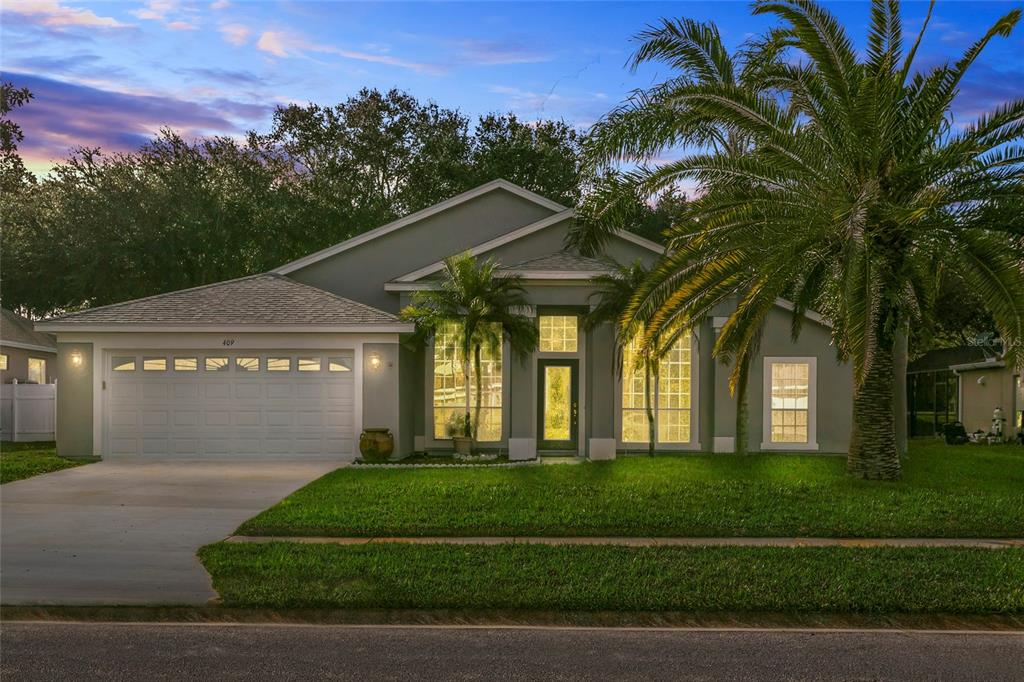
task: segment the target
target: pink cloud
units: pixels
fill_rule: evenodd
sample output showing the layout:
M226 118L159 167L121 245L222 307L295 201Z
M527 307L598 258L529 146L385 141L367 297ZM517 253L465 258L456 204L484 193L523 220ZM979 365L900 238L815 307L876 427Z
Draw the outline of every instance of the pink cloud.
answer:
M264 124L272 114L272 107L261 102L255 104L227 99L194 101L152 93L134 93L62 81L37 75L10 72L5 74L15 85L28 87L36 97L28 104L10 114L23 128L26 138L19 146L19 151L28 166L35 172L46 172L54 160L66 157L71 148L80 146L99 147L106 153L135 150L162 127L170 127L189 137L208 135L241 135L248 129Z
M239 46L247 43L251 32L249 28L240 24L228 24L220 27L219 29L225 41L233 45Z
M2 13L10 13L22 16L47 27L61 27L80 26L98 28L125 28L130 26L110 17L100 16L89 10L71 7L63 5L57 0L9 0L3 3Z
M160 22L167 30L179 31L198 30L199 26L194 21L177 18L183 13L178 0L149 0L142 9L133 10L132 14L143 20Z
M443 69L438 65L420 62L412 62L388 55L349 50L328 45L317 44L296 33L284 31L263 31L256 43L258 49L279 58L305 57L308 52L333 55L346 59L374 63L378 63L435 75L443 73Z
M299 53L301 47L305 47L296 37L288 37L284 32L266 31L260 35L256 45L258 49L271 54L277 57L285 58Z
M141 19L147 20L162 21L166 19L168 13L177 10L179 4L174 0L150 0L143 9L133 10L132 14Z

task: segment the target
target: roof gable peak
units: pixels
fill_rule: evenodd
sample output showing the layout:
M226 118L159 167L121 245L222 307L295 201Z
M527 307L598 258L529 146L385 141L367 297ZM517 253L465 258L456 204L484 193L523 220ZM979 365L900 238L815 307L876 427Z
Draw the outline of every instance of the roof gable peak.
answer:
M275 274L285 275L380 237L464 203L499 189L506 191L546 208L554 213L564 212L569 208L502 178L498 178L431 206L415 212L391 222L358 235L322 250L290 262L273 270Z

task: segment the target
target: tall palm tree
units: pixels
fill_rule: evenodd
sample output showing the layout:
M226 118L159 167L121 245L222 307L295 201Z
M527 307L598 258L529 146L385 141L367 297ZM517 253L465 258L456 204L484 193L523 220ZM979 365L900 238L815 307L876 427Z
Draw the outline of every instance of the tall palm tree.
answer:
M705 85L727 85L757 92L765 87L768 70L777 60L785 41L775 34L750 39L732 53L726 48L716 25L685 19L663 19L635 36L639 46L628 65L634 71L644 64L657 63L678 71L678 75L649 88L634 91L626 101L603 117L589 132L584 148L585 161L596 174L591 190L584 199L581 215L568 236L568 245L590 255L598 253L617 230L627 229L636 217L635 204L662 191L674 189L679 178L671 173L662 173L648 163L682 145L691 145L723 154L742 154L748 152L750 142L742 131L683 103L679 96L694 87ZM615 167L620 161L638 165L632 172L619 172Z
M597 299L590 312L584 319L584 327L590 331L602 324L611 323L616 326L615 359L616 367L621 367L623 371L627 369L624 365L625 348L629 345L638 330L624 331L618 326L622 317L628 309L635 291L646 279L649 273L642 263L638 260L629 265L622 265L609 259L608 263L615 269L612 273L598 276L594 280L596 289L591 295L591 299ZM648 425L648 454L653 456L656 442L656 427L653 406L653 377L657 369L657 359L650 348L638 353L635 362L644 373L644 386L645 408Z
M589 164L598 171L598 177L568 238L569 245L589 254L600 251L616 230L626 229L638 219L635 207L647 197L672 188L680 181L676 173L647 166L647 162L680 145L694 145L719 155L742 155L750 152L752 140L743 130L686 104L680 96L699 86L728 86L759 93L769 86L769 76L785 45L785 36L775 32L748 40L733 54L726 48L716 25L685 19L665 19L636 36L640 44L629 65L634 70L644 63L657 62L679 71L679 75L645 90L637 90L627 101L600 120L590 132L585 150ZM730 387L737 399L735 433L736 453L746 454L749 419L747 378L753 353L738 354ZM621 162L638 163L637 169L627 173L617 172L611 165ZM647 326L636 316L626 321L627 326ZM691 325L704 318L693 318Z
M874 0L865 58L860 59L842 27L829 12L810 0L755 2L754 13L775 15L783 24L777 32L803 59L775 64L768 75L774 94L728 83L696 83L676 92L677 106L736 130L751 143L747 155L693 152L655 171L657 183L694 178L707 192L689 205L692 222L674 231L671 249L632 301L631 314L645 323L644 339L656 339L664 326L704 314L730 297L740 297L715 344L716 355L751 356L765 318L780 295L794 301L794 336L807 309L818 309L833 321L833 339L841 355L853 360L855 383L848 471L865 479L898 479L901 469L894 428L894 359L898 332L911 320L927 318L936 285L945 278L980 291L1009 349L1011 361L1020 363L1020 342L1024 335L1024 272L1010 244L1024 229L1024 216L1019 209L1024 196L1024 99L1013 100L967 125L955 128L950 111L965 73L995 36L1008 36L1020 18L1019 9L1007 13L956 62L917 72L913 62L929 20L905 51L898 2Z
M479 262L468 253L446 258L438 288L415 292L411 304L401 311L402 319L416 324L414 340L424 343L435 336L445 326L453 323L457 328L457 346L462 363L466 411L462 424L465 437L478 438L481 412L482 379L481 362L482 349L487 349L495 355L506 338L512 350L518 357L525 357L537 347L538 331L533 319L523 314L528 307L520 276L505 275L498 272L499 264L491 259ZM475 403L471 390L475 373ZM470 414L471 404L475 410Z

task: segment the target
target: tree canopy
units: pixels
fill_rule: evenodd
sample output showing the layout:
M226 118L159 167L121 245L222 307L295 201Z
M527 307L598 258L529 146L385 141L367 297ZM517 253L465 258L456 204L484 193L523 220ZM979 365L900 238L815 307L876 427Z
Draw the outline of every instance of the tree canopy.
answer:
M5 84L3 93L2 142L4 190L0 198L4 219L3 247L0 252L4 305L35 315L110 303L264 271L433 204L500 176L557 201L574 203L581 191L580 136L562 121L523 122L510 113L482 116L474 125L459 111L419 101L405 92L365 89L335 106L293 105L276 109L269 131L249 133L244 139L218 137L189 140L172 130L163 130L135 152L113 153L79 147L37 182L23 167L16 148L23 132L5 115L12 107L30 103L31 93Z

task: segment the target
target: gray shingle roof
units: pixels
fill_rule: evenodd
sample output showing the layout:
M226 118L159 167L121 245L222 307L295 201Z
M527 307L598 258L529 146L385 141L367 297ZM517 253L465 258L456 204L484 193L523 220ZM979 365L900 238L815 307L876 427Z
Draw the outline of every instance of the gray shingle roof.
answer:
M284 276L267 273L76 312L46 321L64 324L185 325L332 325L392 324L399 321L396 316L369 306L293 280Z
M950 366L979 362L1001 355L1001 347L987 348L979 346L962 346L960 347L937 349L928 351L918 358L910 362L907 368L908 372L921 372L941 370L948 370Z
M518 263L505 266L501 269L527 272L535 271L599 272L611 273L615 270L606 262L567 251L561 251L525 260Z
M33 322L6 309L0 309L2 316L0 320L0 346L7 342L50 348L56 351L56 341L53 335L35 331L33 327Z

